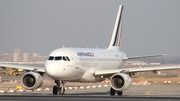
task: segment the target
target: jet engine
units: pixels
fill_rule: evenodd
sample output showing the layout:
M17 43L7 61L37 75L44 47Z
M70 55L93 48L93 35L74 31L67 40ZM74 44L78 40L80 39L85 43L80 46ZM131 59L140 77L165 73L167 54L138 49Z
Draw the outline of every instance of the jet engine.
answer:
M43 78L39 73L33 72L28 72L26 73L22 76L21 81L23 87L29 90L34 90L40 87L43 83Z
M130 77L126 74L121 73L117 73L113 75L110 79L110 83L112 88L117 91L123 91L127 89L131 86L132 81Z

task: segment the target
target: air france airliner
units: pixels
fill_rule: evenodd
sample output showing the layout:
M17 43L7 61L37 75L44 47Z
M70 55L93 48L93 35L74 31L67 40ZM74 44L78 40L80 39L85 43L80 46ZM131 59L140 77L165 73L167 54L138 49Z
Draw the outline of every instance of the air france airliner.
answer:
M162 56L165 54L149 55L127 57L126 54L120 51L121 42L122 34L122 21L123 5L120 5L119 8L114 28L109 46L107 49L89 48L68 48L64 47L53 50L49 55L48 59L45 62L44 67L24 66L20 65L22 69L29 70L29 72L24 73L21 79L22 86L26 89L30 90L34 90L40 87L43 83L43 76L45 72L49 77L53 79L55 83L55 85L53 88L52 93L55 95L59 94L63 95L65 92L65 82L97 82L102 81L108 78L110 81L110 95L114 95L116 94L120 96L124 93L122 92L126 90L131 86L132 82L131 77L135 72L146 71L168 70L169 69L179 69L180 67L180 66L161 66L153 67L133 68L123 69L121 68L127 60L141 58L154 57L158 56ZM19 68L19 65L9 64L0 64L0 67L17 68Z

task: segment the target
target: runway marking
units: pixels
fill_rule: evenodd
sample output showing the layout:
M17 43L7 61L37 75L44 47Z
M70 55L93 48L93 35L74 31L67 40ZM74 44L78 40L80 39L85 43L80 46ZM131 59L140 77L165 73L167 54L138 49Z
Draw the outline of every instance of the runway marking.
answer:
M149 93L154 92L152 91L148 91L144 94L149 95L154 95Z

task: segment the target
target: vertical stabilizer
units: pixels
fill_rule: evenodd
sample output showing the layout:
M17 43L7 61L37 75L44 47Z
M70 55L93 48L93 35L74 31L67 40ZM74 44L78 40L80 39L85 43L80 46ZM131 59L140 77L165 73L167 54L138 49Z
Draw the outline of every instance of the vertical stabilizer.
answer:
M110 44L108 48L108 50L120 50L121 43L122 31L122 19L123 5L120 5L119 8L117 15L117 16L114 28L111 40Z

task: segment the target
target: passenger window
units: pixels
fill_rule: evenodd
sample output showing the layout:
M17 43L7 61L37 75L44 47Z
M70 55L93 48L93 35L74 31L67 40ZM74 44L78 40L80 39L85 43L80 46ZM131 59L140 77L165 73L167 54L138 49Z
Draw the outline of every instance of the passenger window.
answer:
M51 56L47 59L49 60L53 60L54 58L55 57Z
M63 55L63 60L67 61L65 57Z
M69 62L71 60L66 56L66 58Z
M60 56L56 57L55 56L55 60L62 60L62 57Z

